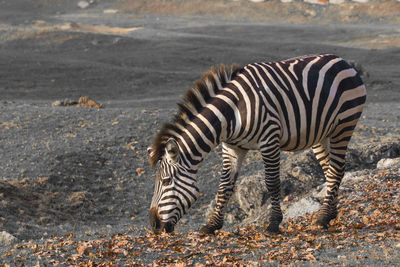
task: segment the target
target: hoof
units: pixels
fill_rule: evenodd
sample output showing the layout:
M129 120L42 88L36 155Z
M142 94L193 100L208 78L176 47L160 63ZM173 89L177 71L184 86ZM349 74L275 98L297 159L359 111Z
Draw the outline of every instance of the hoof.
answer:
M331 220L332 219L327 216L318 216L316 220L315 224L324 228L324 229L328 229L329 224Z
M325 229L328 229L328 223L324 222L326 221L321 220L317 220L315 224L318 226L319 226Z
M204 225L206 226L201 227L199 231L200 234L209 235L213 235L215 234L215 230L217 230L217 228L209 225Z
M279 234L280 233L279 224L275 223L270 223L266 229L267 231L271 233L275 233Z

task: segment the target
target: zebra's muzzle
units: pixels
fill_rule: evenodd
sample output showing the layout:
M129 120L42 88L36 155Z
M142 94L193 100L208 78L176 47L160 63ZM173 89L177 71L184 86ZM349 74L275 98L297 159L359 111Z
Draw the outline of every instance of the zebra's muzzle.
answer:
M161 233L164 228L167 233L170 233L174 231L174 224L170 222L163 223L160 218L158 211L159 210L155 207L151 207L149 216L150 222L150 224L152 228L154 233L157 234Z

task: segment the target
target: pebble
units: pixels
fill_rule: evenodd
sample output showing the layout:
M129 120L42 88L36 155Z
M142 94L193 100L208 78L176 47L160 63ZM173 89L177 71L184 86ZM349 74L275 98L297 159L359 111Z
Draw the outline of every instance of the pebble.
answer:
M107 14L114 14L118 13L118 10L116 9L107 9L102 11L104 12L102 13Z
M90 4L86 1L79 1L77 5L78 5L78 7L82 8L80 9L84 9L88 7L89 7Z
M1 232L0 233L0 247L3 246L7 246L11 245L17 241L17 238L7 232L3 231Z

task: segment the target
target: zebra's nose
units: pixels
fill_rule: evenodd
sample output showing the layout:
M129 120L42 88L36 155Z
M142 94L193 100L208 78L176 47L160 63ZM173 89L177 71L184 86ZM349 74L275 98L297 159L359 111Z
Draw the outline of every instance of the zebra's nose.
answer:
M150 223L150 224L152 228L154 233L157 234L162 230L162 225L158 211L157 207L152 207L151 206L149 215Z

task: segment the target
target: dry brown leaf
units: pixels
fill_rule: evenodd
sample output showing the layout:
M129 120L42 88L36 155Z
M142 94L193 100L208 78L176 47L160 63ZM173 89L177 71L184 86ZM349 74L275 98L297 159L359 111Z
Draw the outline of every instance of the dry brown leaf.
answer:
M138 175L139 176L140 176L146 172L142 169L141 168L137 168L136 171Z

